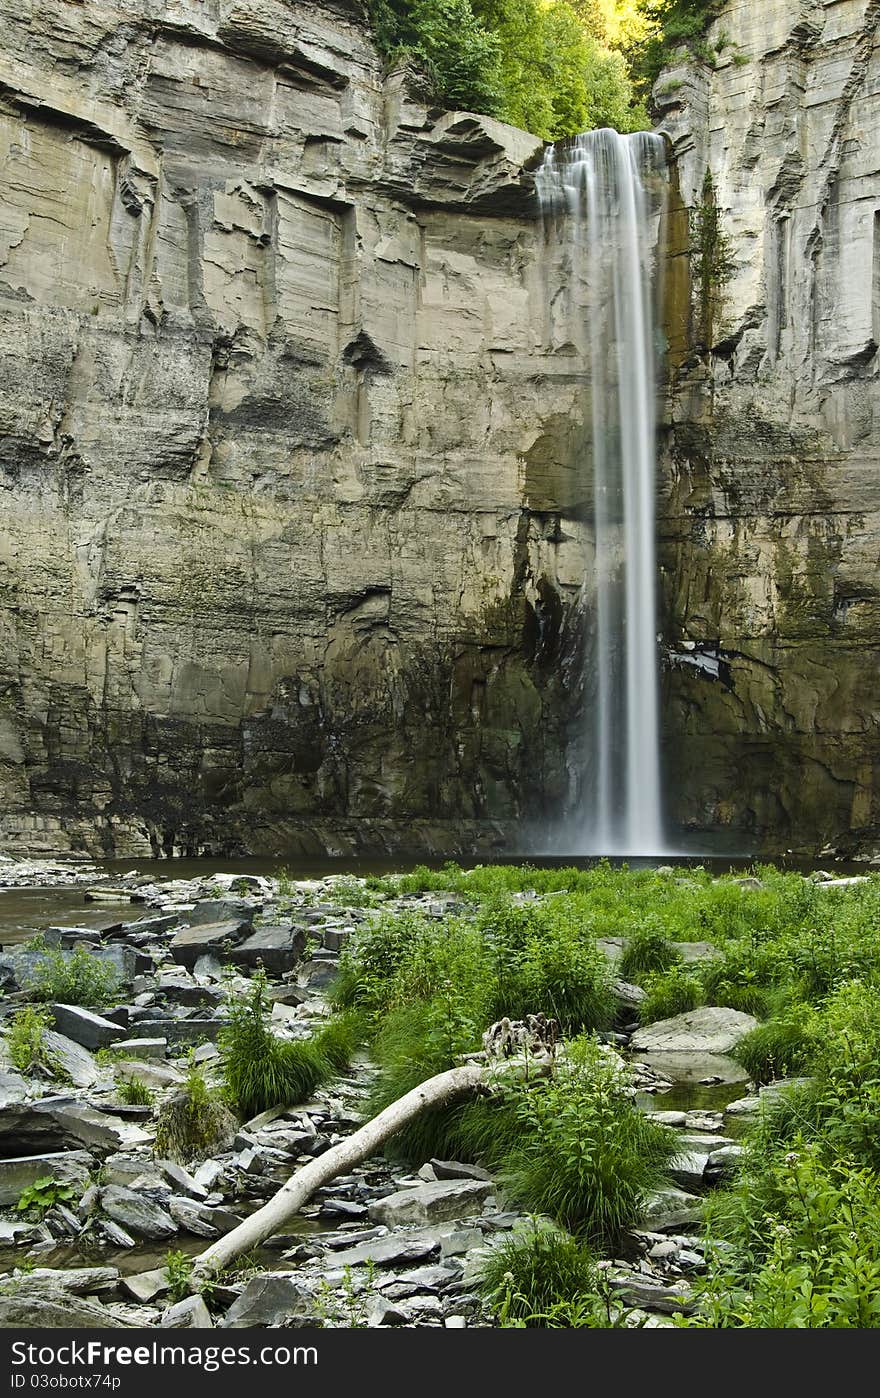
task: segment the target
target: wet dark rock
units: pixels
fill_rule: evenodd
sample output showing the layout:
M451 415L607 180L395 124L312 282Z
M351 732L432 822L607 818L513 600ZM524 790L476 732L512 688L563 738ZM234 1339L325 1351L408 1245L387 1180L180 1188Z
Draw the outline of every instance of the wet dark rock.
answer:
M178 1232L178 1226L174 1219L167 1211L138 1192L118 1185L109 1185L102 1190L101 1205L104 1212L112 1221L119 1224L133 1235L154 1240L164 1240L172 1237Z
M432 1158L429 1163L437 1180L445 1180L466 1179L490 1182L492 1177L488 1172L476 1165L454 1161L446 1161Z
M302 958L306 945L307 935L303 929L295 927L274 926L260 928L231 951L230 958L235 964L255 969L260 964L271 974L280 975L294 969Z
M226 922L240 922L251 925L258 910L254 903L241 899L219 898L199 901L187 916L186 920L191 928Z
M170 954L175 961L192 970L201 956L212 954L221 954L244 941L250 933L251 921L237 918L205 922L184 929L176 934L169 945Z

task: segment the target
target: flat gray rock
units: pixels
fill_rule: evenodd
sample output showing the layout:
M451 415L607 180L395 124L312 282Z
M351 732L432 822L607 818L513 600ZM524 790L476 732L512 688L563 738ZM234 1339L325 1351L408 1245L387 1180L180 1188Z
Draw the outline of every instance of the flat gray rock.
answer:
M85 1189L90 1173L92 1163L90 1155L86 1151L69 1150L61 1152L46 1152L41 1154L4 1159L0 1159L0 1207L7 1208L15 1205L24 1189L32 1185L39 1179L48 1177L59 1184L72 1186L79 1192Z
M432 1223L460 1218L481 1213L486 1200L493 1191L493 1183L477 1180L442 1180L400 1190L369 1205L369 1218L392 1227L409 1223Z
M56 1292L43 1294L38 1287L28 1289L25 1276L17 1281L15 1294L0 1294L0 1328L45 1329L77 1329L98 1330L110 1328L127 1328L130 1323L99 1303L75 1296L69 1291L60 1289Z
M121 1026L92 1011L74 1005L58 1003L50 1006L55 1028L59 1033L88 1050L95 1050L109 1046L126 1037L126 1032Z
M631 1041L632 1051L639 1053L662 1053L729 1054L745 1035L757 1027L759 1021L755 1017L730 1008L709 1006L656 1022L637 1031Z
M219 955L243 941L251 932L251 923L240 918L232 918L227 920L207 922L186 928L175 935L170 944L170 954L177 963L193 969L201 957L210 954Z
M284 1273L264 1273L251 1278L240 1295L220 1322L222 1328L276 1327L289 1318L308 1319L314 1315L314 1297L295 1275Z
M111 1185L104 1188L101 1195L101 1207L108 1217L133 1235L154 1240L163 1240L173 1237L177 1231L177 1224L168 1212L141 1194L121 1186Z
M213 1328L213 1320L201 1295L193 1295L185 1298L165 1310L159 1323L161 1328L182 1329L196 1328L200 1329Z

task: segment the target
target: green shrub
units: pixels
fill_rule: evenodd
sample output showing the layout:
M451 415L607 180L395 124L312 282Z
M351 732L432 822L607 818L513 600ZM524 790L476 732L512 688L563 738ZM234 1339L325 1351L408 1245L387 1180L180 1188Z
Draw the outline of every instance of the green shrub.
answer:
M158 1114L154 1149L157 1156L183 1162L206 1158L216 1151L228 1148L235 1133L235 1122L226 1106L211 1093L199 1069L191 1058L186 1078L181 1088L163 1103Z
M702 998L700 982L680 964L665 971L646 973L643 984L646 994L639 1007L639 1016L642 1024L648 1024L693 1010L699 1006Z
M573 1238L555 1228L534 1226L521 1233L514 1233L492 1251L482 1265L478 1281L480 1293L502 1328L573 1328L573 1317L592 1312L603 1325L608 1325L609 1316L599 1297L597 1272L591 1254Z
M6 1034L7 1045L13 1066L20 1072L27 1074L41 1071L52 1077L61 1076L62 1072L56 1055L50 1050L46 1038L47 1030L51 1029L52 1019L48 1011L29 1005L17 1011L9 1022Z
M658 919L652 918L633 930L625 940L618 966L620 976L626 981L636 981L646 973L668 970L682 961L681 952L671 944Z
M32 1221L39 1222L54 1205L60 1202L67 1203L75 1198L75 1189L70 1185L57 1182L49 1176L39 1178L21 1192L16 1204L16 1210L24 1214Z
M880 1328L880 1213L877 1208L877 1177L873 1170L854 1168L850 1162L824 1160L819 1145L802 1143L773 1165L774 1207L761 1218L762 1245L757 1252L749 1248L748 1237L740 1239L735 1251L713 1259L707 1280L698 1289L698 1313L677 1323L689 1328Z
M177 1303L192 1295L194 1290L193 1279L194 1262L190 1255L181 1250L169 1250L166 1255L165 1271L169 1284L169 1295L172 1302Z
M273 1107L291 1105L306 1100L322 1082L326 1081L347 1062L357 1037L356 1017L332 1023L311 1039L283 1041L270 1030L265 976L254 976L252 994L244 1001L234 999L229 1002L230 1023L221 1036L221 1047L227 1095L243 1118L247 1119Z
M666 1178L666 1168L675 1150L674 1134L639 1111L629 1095L627 1073L619 1058L588 1039L579 1039L568 1046L568 1055L554 1076L511 1089L506 1107L520 1129L499 1162L505 1193L513 1205L533 1214L546 1214L583 1242L613 1248L637 1221L648 1194Z
M796 1006L789 1011L786 1017L767 1021L744 1036L732 1051L732 1055L747 1071L751 1079L758 1084L765 1084L777 1079L797 1074L807 1069L816 1052L817 1040L817 1023L815 1014L806 1006Z
M70 954L59 951L50 953L36 963L28 979L27 987L36 998L43 1001L70 1004L94 1009L106 1005L117 995L121 980L114 967L91 954L83 946L77 946Z

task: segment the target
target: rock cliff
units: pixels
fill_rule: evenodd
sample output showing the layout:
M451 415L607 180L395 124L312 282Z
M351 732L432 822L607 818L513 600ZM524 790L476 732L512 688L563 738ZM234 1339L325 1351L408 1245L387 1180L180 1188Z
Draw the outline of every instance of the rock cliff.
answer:
M880 609L880 2L871 0L733 0L708 35L715 61L690 63L664 73L655 90L671 141L683 200L693 210L714 197L729 266L710 288L712 335L700 335L702 289L695 288L688 333L682 257L688 232L681 216L671 266L674 375L661 508L665 638L669 649L666 694L667 767L675 813L696 830L722 827L740 846L863 853L880 843L880 709L877 686Z
M1 0L4 50L0 65L0 472L4 520L0 562L0 840L7 847L142 853L487 847L562 807L579 668L568 617L576 603L589 543L572 466L581 425L582 361L549 312L541 229L522 166L538 154L537 140L493 121L418 106L399 74L385 77L357 0Z

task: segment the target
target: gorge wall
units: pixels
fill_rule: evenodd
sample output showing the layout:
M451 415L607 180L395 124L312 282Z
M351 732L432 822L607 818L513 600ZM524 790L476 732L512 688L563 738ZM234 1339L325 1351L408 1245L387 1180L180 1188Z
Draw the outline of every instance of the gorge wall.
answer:
M664 630L670 653L665 710L669 768L679 820L695 829L721 827L742 847L864 854L880 846L880 705L877 700L880 611L880 2L868 0L732 0L708 35L715 61L689 63L664 73L655 88L685 204L698 208L709 168L732 271L715 290L721 303L708 350L693 349L700 296L691 317L691 348L673 343L672 414L662 479L661 527L665 593ZM672 296L681 279L673 257Z
M135 853L545 849L571 797L582 709L592 702L589 485L576 465L587 444L585 343L574 334L590 292L563 274L537 216L531 177L541 143L488 119L430 110L379 62L358 0L0 0L0 502L0 848ZM657 90L685 205L698 206L708 165L733 261L710 346L701 346L699 302L690 292L687 213L674 206L668 280L670 373L661 485L665 757L672 817L686 829L722 831L742 847L866 849L879 838L877 724L880 191L878 0L735 0L711 34L719 57L664 73Z
M142 853L513 847L525 817L544 822L566 802L571 720L583 671L567 617L576 604L590 541L572 468L582 416L583 362L548 306L541 228L523 165L540 153L538 140L488 120L427 110L409 97L400 75L385 78L357 0L3 0L0 72L0 439L0 844L6 848Z

